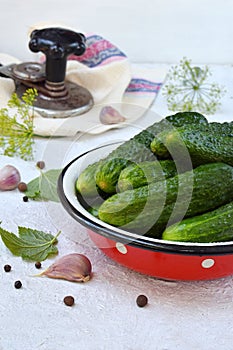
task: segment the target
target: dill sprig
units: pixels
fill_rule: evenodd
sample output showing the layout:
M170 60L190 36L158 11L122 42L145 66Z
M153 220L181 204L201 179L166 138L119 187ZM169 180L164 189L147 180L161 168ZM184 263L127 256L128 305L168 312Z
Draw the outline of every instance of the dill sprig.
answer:
M34 129L33 122L34 115L33 114L33 104L36 98L37 94L37 90L32 88L28 88L22 97L22 100L18 97L16 93L13 93L8 103L6 108L0 108L0 150L1 154L8 156L18 156L24 160L28 160L33 158L33 133Z
M226 92L225 87L221 86L216 83L209 82L209 78L212 74L208 66L205 66L201 68L196 66L191 67L191 59L183 58L178 65L172 66L168 73L167 82L164 87L163 93L167 98L168 109L174 111L196 111L207 114L214 114L221 105L220 101L222 97Z

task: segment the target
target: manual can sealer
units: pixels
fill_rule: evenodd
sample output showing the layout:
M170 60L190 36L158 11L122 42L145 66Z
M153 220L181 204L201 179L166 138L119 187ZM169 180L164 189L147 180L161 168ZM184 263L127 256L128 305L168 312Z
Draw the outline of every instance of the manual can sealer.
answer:
M32 52L41 52L45 54L46 58L45 63L27 62L0 67L0 75L12 78L15 82L16 92L20 98L28 88L34 88L38 91L38 95L34 104L34 109L39 112L41 116L53 118L62 118L79 115L84 113L93 107L93 98L89 91L83 87L71 82L65 81L67 57L72 54L79 56L85 52L85 35L69 30L55 27L53 28L47 28L33 31L30 36L29 47Z

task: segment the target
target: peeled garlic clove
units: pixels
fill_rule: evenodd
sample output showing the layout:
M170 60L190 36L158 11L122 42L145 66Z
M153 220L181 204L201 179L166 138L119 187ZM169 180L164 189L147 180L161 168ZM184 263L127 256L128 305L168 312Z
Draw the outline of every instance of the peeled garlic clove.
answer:
M91 277L92 267L90 260L84 255L76 253L72 253L62 257L56 261L47 269L40 274L40 277L44 275L48 277L58 279L62 279L74 282L85 282L89 281Z
M0 169L0 190L4 191L16 189L21 179L19 171L13 166L11 165L7 165Z
M110 106L106 106L102 108L100 112L99 118L102 124L114 124L118 123L123 122L127 119L126 118L120 114L117 110Z

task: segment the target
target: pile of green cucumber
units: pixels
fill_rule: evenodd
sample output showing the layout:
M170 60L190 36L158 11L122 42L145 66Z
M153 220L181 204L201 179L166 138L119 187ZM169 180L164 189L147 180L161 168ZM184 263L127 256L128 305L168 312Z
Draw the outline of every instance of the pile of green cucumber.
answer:
M168 116L160 121L155 123L118 147L106 157L88 166L79 176L76 181L75 186L78 199L90 212L104 222L131 232L163 240L207 243L233 240L233 122L218 123L214 122L210 123L202 114L194 112L184 112Z

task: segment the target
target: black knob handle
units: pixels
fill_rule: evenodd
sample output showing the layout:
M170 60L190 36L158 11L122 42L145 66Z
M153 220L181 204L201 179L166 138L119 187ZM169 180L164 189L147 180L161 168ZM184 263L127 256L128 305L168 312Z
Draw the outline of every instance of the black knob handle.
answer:
M39 30L34 30L31 34L29 43L29 47L32 52L37 52L42 51L46 56L46 81L53 83L62 83L65 79L66 69L67 55L74 54L78 56L82 55L85 51L85 37L82 33L77 33L73 31L61 28L53 28L47 28Z

